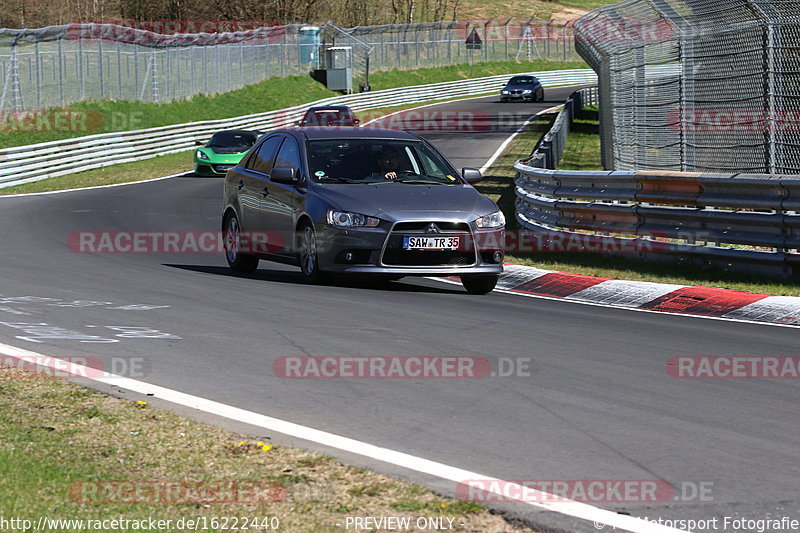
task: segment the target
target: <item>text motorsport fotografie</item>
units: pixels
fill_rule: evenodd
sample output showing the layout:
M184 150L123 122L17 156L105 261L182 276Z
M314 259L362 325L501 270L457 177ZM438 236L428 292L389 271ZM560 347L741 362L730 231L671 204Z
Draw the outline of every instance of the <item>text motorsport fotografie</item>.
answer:
M669 527L690 531L752 531L758 533L795 531L800 530L800 520L790 518L786 516L773 519L753 519L742 517L737 518L725 516L706 519L668 519L643 517L645 521ZM595 522L595 527L602 530L601 523Z

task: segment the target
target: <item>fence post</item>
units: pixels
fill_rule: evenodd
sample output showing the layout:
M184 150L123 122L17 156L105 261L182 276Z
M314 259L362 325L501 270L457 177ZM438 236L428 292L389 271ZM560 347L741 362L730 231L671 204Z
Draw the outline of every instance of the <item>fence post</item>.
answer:
M159 102L160 98L159 90L158 73L158 63L156 54L156 50L154 47L151 53L151 60L152 64L151 69L152 90L151 88L152 98L153 102Z
M420 52L419 48L420 44L419 37L419 29L417 28L416 27L414 32L415 38L415 54L416 66L419 67Z
M85 82L84 78L83 57L83 39L79 37L78 44L78 61L77 63L78 67L79 87L79 100L84 100L85 96Z
M104 97L104 84L103 61L103 54L102 39L98 39L98 70L99 90L99 94L101 101Z
M41 100L42 78L41 69L42 65L41 62L41 58L39 46L39 42L37 40L34 44L35 61L36 77L35 75L36 85L36 108L40 110L42 105Z
M134 98L139 89L139 71L138 66L139 68L138 51L138 45L135 40L133 45L134 67Z
M280 60L281 76L285 76L285 68L286 50L285 52L286 44L286 31L284 31L282 36L282 40L280 50Z
M117 43L116 49L117 55L117 66L118 88L118 99L123 99L122 92L122 75L121 48L121 44L118 40Z
M60 104L62 107L65 103L64 84L64 62L62 46L62 39L60 36L57 40L57 53L58 63Z

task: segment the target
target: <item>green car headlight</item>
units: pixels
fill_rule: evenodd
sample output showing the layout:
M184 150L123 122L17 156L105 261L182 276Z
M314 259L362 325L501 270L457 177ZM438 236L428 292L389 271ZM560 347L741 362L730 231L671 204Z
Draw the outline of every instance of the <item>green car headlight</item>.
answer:
M196 153L196 157L199 159L208 160L209 158L205 153L200 150L197 150Z

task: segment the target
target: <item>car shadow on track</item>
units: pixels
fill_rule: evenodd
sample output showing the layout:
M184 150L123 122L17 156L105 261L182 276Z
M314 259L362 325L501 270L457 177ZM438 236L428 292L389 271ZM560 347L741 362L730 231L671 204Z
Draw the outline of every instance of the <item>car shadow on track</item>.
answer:
M458 294L468 295L457 285L453 285L452 289L444 287L433 287L403 282L403 280L394 281L369 278L349 277L333 277L333 279L319 286L338 287L396 292L421 293ZM300 285L306 285L300 272L278 270L260 269L251 274L239 273L234 272L227 267L207 265L175 264L166 263L162 266L221 276L250 279L262 281ZM407 280L413 280L413 277L408 277Z

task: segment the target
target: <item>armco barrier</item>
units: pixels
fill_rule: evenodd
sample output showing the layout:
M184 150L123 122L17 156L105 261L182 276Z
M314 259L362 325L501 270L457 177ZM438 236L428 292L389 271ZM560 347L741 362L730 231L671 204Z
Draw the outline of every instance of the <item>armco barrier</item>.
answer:
M651 171L614 172L547 170L535 168L526 160L516 161L516 217L522 228L561 239L574 237L580 232L590 232L607 241L627 244L625 249L634 249L646 259L677 255L687 258L699 258L702 263L772 274L790 275L800 273L800 176L686 173ZM608 249L620 249L612 244Z
M245 129L270 130L288 126L299 120L305 109L313 105L347 105L357 111L421 102L479 95L498 91L511 74L399 88L329 98L280 110L226 119L197 122L131 131L99 134L18 147L0 149L0 188L121 163L142 160L157 156L192 149L196 140L205 139L217 130L238 128ZM539 78L544 86L557 86L596 83L596 74L588 68L530 73Z

